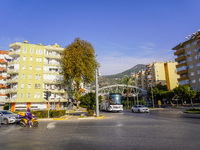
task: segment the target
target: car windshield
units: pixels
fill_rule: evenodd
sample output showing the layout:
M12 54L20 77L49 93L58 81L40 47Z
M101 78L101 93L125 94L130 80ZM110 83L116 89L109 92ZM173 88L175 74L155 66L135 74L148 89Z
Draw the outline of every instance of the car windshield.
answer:
M9 111L2 111L3 114L13 114L13 112Z
M140 105L137 107L144 107L146 106Z

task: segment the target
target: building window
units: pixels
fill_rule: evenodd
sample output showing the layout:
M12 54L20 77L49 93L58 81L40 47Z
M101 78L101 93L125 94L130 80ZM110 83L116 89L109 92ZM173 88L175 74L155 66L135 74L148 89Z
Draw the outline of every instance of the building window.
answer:
M52 85L52 89L54 89L54 85Z
M32 70L32 65L30 65L30 70Z
M189 51L188 50L187 55L190 55L191 53L191 51Z
M21 84L21 88L23 89L24 88L24 84Z
M192 83L196 83L196 80L194 79L190 81L192 81Z
M190 75L193 76L196 74L193 72L191 72Z
M41 71L41 66L39 66L39 71Z
M38 89L40 89L40 84L38 84Z
M190 65L189 68L192 69L193 67L193 65Z
M30 61L34 60L33 59L33 57L30 57Z
M36 75L35 77L36 81L38 79L38 75Z
M30 93L28 93L28 98L30 98Z
M21 98L23 98L23 94L21 92Z
M24 74L22 74L22 79L24 79Z
M197 41L193 41L193 45L196 45L197 43Z
M42 58L39 58L39 62L42 62Z
M31 84L29 82L28 87L29 88L31 88Z
M199 59L199 55L195 55L195 59Z
M25 55L23 58L23 61L27 60L26 59Z
M197 70L197 74L200 74L200 70Z
M35 93L34 96L34 98L40 98L40 93Z
M40 50L40 54L44 53L42 52L44 51Z
M197 67L200 66L200 63L197 63L196 65Z
M24 48L23 51L23 53L26 53L26 48Z
M32 75L30 73L29 78L30 80L32 76Z
M192 61L192 57L191 56L188 60L188 61Z
M38 56L36 59L36 62L38 62Z
M35 84L35 89L37 89L37 84Z
M41 75L39 75L39 80L41 80Z
M36 71L38 71L38 66L36 66Z
M31 48L30 53L33 53L33 48Z
M194 49L194 52L198 52L199 47L198 47Z
M189 48L190 46L190 44L188 44L187 43L186 48Z
M25 65L24 66L23 64L22 69L25 70Z

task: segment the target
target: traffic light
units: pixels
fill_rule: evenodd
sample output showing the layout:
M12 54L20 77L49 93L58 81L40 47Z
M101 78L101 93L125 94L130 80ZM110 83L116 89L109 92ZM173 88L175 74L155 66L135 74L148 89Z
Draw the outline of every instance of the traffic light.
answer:
M48 91L48 97L52 96L51 95L51 91Z
M45 91L44 93L44 97L47 101L49 97L48 91Z

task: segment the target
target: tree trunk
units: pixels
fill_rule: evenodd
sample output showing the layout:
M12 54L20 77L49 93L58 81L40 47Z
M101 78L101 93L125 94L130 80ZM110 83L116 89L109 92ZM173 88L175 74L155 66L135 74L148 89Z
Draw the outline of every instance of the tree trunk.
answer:
M193 102L191 97L190 99L192 107L193 106Z
M127 107L129 110L129 88L127 88Z

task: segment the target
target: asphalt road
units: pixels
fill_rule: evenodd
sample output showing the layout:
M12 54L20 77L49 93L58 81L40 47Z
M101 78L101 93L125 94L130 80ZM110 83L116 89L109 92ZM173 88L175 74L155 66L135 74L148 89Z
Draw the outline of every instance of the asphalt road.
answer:
M125 150L129 149L134 150L185 150L191 149L192 150L198 150L200 146L200 114L193 115L182 113L183 109L165 109L163 110L153 110L148 113L133 113L129 110L125 110L121 113L99 112L106 117L104 119L82 120L51 121L39 121L39 128L20 127L18 124L4 125L0 128L0 149L4 150L24 150L22 149L31 150L56 150L54 149L76 150Z

